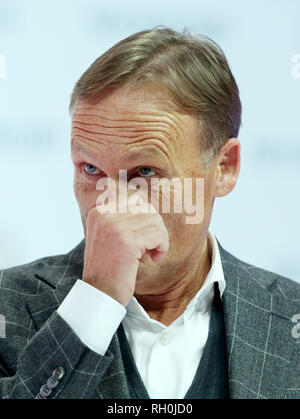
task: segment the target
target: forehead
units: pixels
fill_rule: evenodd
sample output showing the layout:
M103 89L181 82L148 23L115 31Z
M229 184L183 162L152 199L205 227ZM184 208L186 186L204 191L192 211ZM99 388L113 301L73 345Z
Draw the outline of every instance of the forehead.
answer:
M187 141L192 141L199 133L199 124L195 117L181 113L175 106L167 92L162 87L150 86L135 88L131 85L113 90L106 89L93 101L81 100L75 105L72 117L72 144L83 141L94 146L119 146L140 147L157 147L173 153L174 151L182 152L187 145Z
M118 113L122 112L135 113L145 111L145 112L153 110L162 111L173 111L180 110L176 106L166 88L154 83L148 83L145 85L129 83L119 88L107 88L103 89L93 98L89 98L78 101L75 107L83 109L84 108L88 108L90 104L95 107L106 107Z

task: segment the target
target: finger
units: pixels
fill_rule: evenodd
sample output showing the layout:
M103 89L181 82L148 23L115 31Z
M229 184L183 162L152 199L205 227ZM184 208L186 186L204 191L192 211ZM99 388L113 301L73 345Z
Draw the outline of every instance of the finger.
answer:
M155 250L159 253L166 253L169 248L169 237L166 229L160 229L156 226L157 227L150 227L140 230L140 236L136 235L136 239L139 244L140 249L144 252L148 250Z

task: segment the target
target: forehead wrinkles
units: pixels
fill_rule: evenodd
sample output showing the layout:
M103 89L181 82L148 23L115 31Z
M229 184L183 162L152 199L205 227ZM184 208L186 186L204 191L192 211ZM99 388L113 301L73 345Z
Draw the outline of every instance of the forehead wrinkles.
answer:
M157 111L141 112L135 113L122 111L122 115L116 118L112 117L111 112L109 112L90 107L76 110L73 115L72 122L72 135L78 134L95 141L99 135L99 140L108 135L110 143L115 141L120 143L120 138L129 139L140 139L144 137L149 137L149 134L161 137L175 144L178 137L183 134L184 128L181 121L177 116L166 111Z

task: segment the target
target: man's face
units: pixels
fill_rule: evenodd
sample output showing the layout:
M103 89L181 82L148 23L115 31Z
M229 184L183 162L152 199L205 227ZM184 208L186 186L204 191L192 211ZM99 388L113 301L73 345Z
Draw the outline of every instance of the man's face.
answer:
M126 87L104 92L97 103L92 105L85 101L79 101L75 107L72 118L72 159L75 167L74 188L81 214L84 230L88 211L95 206L97 199L101 192L95 188L97 183L102 177L109 177L118 184L120 170L127 170L128 181L137 177L144 178L150 187L151 178L178 178L182 180L186 178L204 178L204 217L200 224L186 224L187 213L174 213L172 209L174 193L171 190L170 213L161 213L170 238L170 247L167 255L161 263L154 263L146 253L139 266L136 287L143 291L150 279L152 289L158 288L162 278L167 278L166 283L171 280L170 274L178 272L189 264L194 264L195 258L200 260L201 250L205 242L211 215L214 197L215 173L213 166L209 169L203 169L200 162L201 146L199 122L194 116L182 114L174 110L166 93L161 87L155 86L132 88ZM193 183L193 199L195 204L195 183Z

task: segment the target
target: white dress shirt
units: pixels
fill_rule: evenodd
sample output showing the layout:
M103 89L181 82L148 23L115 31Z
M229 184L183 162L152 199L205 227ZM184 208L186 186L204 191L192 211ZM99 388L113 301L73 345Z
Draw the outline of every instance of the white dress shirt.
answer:
M207 340L211 310L211 306L214 293L214 283L218 282L221 298L226 286L218 246L214 236L209 230L208 237L212 251L212 259L211 268L201 288L191 300L183 314L168 326L156 320L152 319L133 296L126 308L109 296L83 281L78 279L58 309L58 313L72 328L86 346L99 354L104 355L116 330L122 322L136 365L150 398L166 398L183 399L193 380Z

